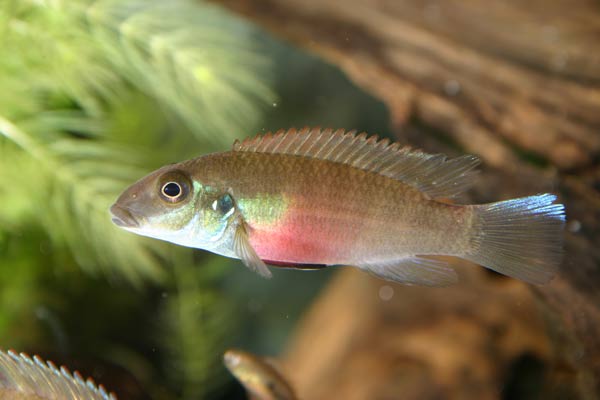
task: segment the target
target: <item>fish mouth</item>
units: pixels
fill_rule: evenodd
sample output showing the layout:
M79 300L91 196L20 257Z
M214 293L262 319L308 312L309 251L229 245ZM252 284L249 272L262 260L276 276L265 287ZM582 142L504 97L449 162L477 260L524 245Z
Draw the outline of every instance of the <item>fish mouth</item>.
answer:
M116 225L123 228L134 228L139 227L139 223L136 219L132 214L131 211L117 204L113 204L110 209L110 212L112 216L112 222Z
M229 367L233 367L237 366L240 362L240 358L239 356L235 354L235 352L231 350L227 350L224 355L224 360L225 364Z

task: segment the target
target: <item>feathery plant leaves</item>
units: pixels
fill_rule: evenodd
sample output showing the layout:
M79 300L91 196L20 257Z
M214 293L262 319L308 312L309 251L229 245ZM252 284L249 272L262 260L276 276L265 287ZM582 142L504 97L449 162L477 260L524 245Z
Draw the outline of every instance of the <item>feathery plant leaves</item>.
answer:
M122 189L159 164L180 159L191 147L222 146L261 116L261 108L273 95L257 77L257 72L264 68L247 35L232 35L246 28L228 21L216 8L197 2L177 0L167 2L138 0L121 1L109 0L87 1L46 0L32 1L8 0L0 8L0 84L0 136L14 143L29 155L38 168L24 171L45 177L42 187L27 186L27 182L39 181L25 175L18 178L31 193L41 193L43 211L35 214L55 244L67 246L81 266L93 272L98 267L134 282L147 278L158 280L165 278L158 259L164 256L164 245L120 231L111 222L106 209ZM142 112L154 123L150 126L139 119L119 118ZM8 170L9 157L0 157L0 169ZM9 183L15 177L0 173L1 182ZM1 146L1 152L15 151L14 147Z
M19 279L5 271L2 286L19 288L21 301L3 297L3 304L18 304L4 320L0 314L0 335L10 335L12 322L26 320L32 325L30 308L47 302L54 288L44 286L52 266L66 270L75 264L90 272L102 271L106 276L139 285L148 280L161 282L175 291L163 308L161 345L170 347L166 355L174 367L171 382L185 398L200 398L221 383L221 351L235 320L226 300L214 287L214 281L222 272L215 266L192 266L191 251L125 232L112 225L107 209L121 191L138 178L164 164L229 146L233 137L245 136L258 122L263 110L275 100L264 79L270 70L256 50L249 27L228 17L217 8L195 0L5 0L0 1L0 205L0 255L6 255L13 267L19 268ZM5 244L18 242L27 236L35 241L20 244L28 256L18 259ZM52 246L51 256L38 250L41 232ZM170 272L162 267L166 260L175 267ZM16 297L15 290L3 290L3 295Z
M173 271L177 292L169 297L163 308L162 321L164 321L162 342L167 343L169 356L167 363L171 380L181 387L181 399L201 399L221 384L225 377L222 365L222 355L228 344L226 339L234 326L233 306L214 289L214 280L206 276L213 274L215 270L222 270L222 262L217 258L212 256L212 261L204 264L201 271L192 264L191 260L178 262Z
M27 192L34 193L41 189L50 193L45 203L37 205L44 208L44 212L36 214L55 243L66 243L80 266L89 268L97 265L110 267L118 265L121 274L135 283L142 277L159 278L162 272L148 247L140 245L138 238L114 229L107 216L107 207L114 198L114 190L120 181L114 176L107 175L107 171L97 178L99 166L110 161L114 155L110 149L97 145L96 150L103 150L104 154L89 155L84 159L69 159L68 151L56 151L70 147L59 141L45 146L40 145L16 126L0 116L0 133L27 151L37 164L36 174L40 174L49 180L45 187L29 187ZM105 181L100 185L96 184L98 179ZM24 181L24 187L28 187L28 181ZM71 146L78 150L80 146ZM14 180L15 175L9 177Z
M189 127L203 139L207 138L221 145L224 139L228 143L242 133L241 129L255 122L262 113L258 105L273 101L273 95L266 85L256 79L256 71L265 68L264 63L248 45L238 38L248 36L247 28L230 20L222 19L220 10L206 5L202 6L202 12L198 12L198 4L182 1L138 0L125 3L117 0L96 1L87 11L88 19L110 59L129 81L142 90L158 99L180 116Z

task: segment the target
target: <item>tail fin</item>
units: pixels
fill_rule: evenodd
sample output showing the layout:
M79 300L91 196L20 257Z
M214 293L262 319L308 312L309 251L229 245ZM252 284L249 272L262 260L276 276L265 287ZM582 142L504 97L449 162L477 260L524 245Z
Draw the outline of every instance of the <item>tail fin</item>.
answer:
M552 193L533 196L494 203L474 206L476 217L474 221L471 252L463 257L503 274L534 284L544 284L551 280L557 272L562 256L562 240L565 217L563 204L551 204L557 199Z

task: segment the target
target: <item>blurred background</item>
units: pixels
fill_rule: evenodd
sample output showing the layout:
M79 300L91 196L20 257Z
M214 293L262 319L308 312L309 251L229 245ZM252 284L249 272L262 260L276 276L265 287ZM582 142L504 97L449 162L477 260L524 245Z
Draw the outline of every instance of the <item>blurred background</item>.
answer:
M34 353L90 376L123 399L247 399L245 391L223 368L222 353L234 346L262 355L281 356L282 370L303 399L476 399L595 398L599 392L600 306L598 299L600 172L600 5L596 2L533 2L526 6L516 2L351 1L352 5L333 1L220 1L216 4L195 0L0 0L0 348ZM480 155L485 165L481 181L462 201L485 202L548 191L560 194L569 215L566 270L548 289L531 288L463 262L458 266L463 282L449 289L406 288L347 270L305 271L275 270L273 280L263 280L237 261L129 234L112 225L107 209L121 191L134 181L162 165L230 148L233 140L271 130L306 126L358 129L452 156L468 152Z

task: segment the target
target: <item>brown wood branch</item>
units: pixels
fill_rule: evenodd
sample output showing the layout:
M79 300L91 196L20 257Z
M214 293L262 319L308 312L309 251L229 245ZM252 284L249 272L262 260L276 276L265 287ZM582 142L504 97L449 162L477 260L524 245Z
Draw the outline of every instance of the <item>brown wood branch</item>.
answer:
M507 372L515 361L526 354L546 361L551 357L550 344L543 334L543 326L531 294L522 283L489 275L472 267L463 274L463 283L454 287L439 289L414 288L382 281L349 269L340 273L306 316L290 345L286 360L290 379L296 385L300 397L311 400L328 399L395 399L400 393L402 399L495 399L501 391Z
M441 123L436 119L424 121L464 144L463 120L465 116L473 123L471 138L483 136L487 142L495 137L497 147L503 142L541 156L562 169L589 165L600 152L600 59L596 46L600 38L600 5L591 1L555 1L549 7L546 2L490 2L482 0L433 2L382 0L376 2L368 0L337 1L333 0L218 0L223 4L251 18L278 34L340 66L357 83L386 102L391 112L399 121L410 116L416 102L427 108L430 101L446 103L448 107L457 107L463 112ZM492 163L497 155L482 153Z

